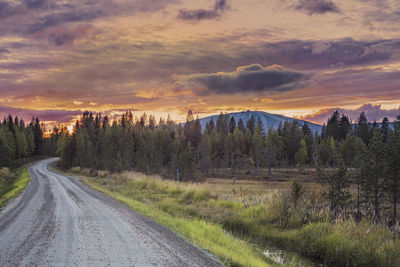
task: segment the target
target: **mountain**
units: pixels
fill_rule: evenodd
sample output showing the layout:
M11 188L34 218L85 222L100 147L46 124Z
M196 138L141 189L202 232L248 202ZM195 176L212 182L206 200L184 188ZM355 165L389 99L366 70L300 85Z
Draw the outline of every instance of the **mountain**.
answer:
M285 121L293 122L291 121L298 121L302 126L305 121L292 118L260 111L242 111L244 112L228 113L229 120L233 116L237 124L241 118L245 126L247 122L252 115L257 123L258 118L260 118L264 127L264 131L267 132L270 127L277 129L280 121L283 125ZM200 119L201 126L204 130L206 123L213 119L215 124L219 115L214 115L206 117ZM309 127L312 132L316 132L320 133L322 129L322 126L314 123L307 122Z

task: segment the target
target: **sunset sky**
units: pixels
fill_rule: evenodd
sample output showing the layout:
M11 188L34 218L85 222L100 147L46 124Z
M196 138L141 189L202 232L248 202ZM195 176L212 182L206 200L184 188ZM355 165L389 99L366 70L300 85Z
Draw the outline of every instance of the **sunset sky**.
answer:
M230 112L250 109L298 117L322 124L333 110L337 109L354 119L364 109L369 120L380 120L386 115L391 121L400 114L400 1L396 0L198 0L183 1L176 0L0 0L0 115L16 114L28 120L34 114L49 124L58 123L69 123L84 110L113 115L132 109L137 115L144 112L166 117L170 114L173 119L182 120L189 109L201 117L221 112Z

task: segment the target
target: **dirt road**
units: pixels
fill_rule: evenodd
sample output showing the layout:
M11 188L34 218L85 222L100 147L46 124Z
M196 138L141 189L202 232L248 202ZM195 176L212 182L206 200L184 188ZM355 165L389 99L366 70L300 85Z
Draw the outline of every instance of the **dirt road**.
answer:
M109 198L100 193L89 188L81 183L77 178L64 176L49 170L48 166L57 159L53 158L37 162L30 167L31 180L26 190L0 213L0 266L7 266L219 266L217 260L211 255L195 247L170 231L148 219L137 214L124 205Z

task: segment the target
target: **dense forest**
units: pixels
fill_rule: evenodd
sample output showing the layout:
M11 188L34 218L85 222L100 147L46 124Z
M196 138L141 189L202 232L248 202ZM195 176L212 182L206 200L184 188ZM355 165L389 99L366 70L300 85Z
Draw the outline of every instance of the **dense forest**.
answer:
M46 155L53 155L56 149L55 144L51 147L50 140L43 137L45 130L44 126L37 117L32 119L28 126L21 118L20 120L17 116L14 118L10 115L1 122L0 124L0 167L16 167L26 162L27 159L35 156Z
M302 126L296 121L283 123L276 129L271 129L265 134L261 121L251 118L245 125L242 121L221 113L216 122L211 120L203 130L198 119L189 110L185 124L174 123L171 119L156 121L154 116L144 114L139 118L134 118L131 112L126 112L120 119L112 121L106 116L84 112L70 134L66 127L55 127L47 137L43 139L44 127L36 117L27 125L21 120L8 116L0 126L0 166L11 166L23 163L26 158L38 155L59 155L61 159L60 166L66 168L74 166L93 169L119 172L123 170L134 170L149 173L157 173L168 179L176 179L178 171L180 180L192 180L203 175L212 175L215 170L224 169L236 175L242 170L266 172L267 177L273 168L282 167L315 168L319 178L318 182L324 185L323 194L329 201L332 212L342 212L346 210L357 217L365 215L379 221L383 217L397 218L397 209L400 185L400 115L391 128L389 122L385 117L381 124L369 123L364 113L361 113L356 123L352 124L347 116L334 112L320 133L312 133L305 122Z
M233 176L239 170L245 169L263 171L268 175L274 167L311 167L316 169L320 181L324 186L324 194L329 201L332 212L347 210L358 217L364 214L378 221L383 215L397 218L397 205L399 197L400 151L400 115L392 130L386 117L379 126L375 123L369 123L364 113L361 113L356 123L352 124L347 116L334 112L320 133L312 133L307 124L300 125L297 121L283 123L276 129L271 129L265 134L262 123L252 118L245 125L241 120L237 122L230 115L221 114L215 123L212 119L203 130L198 117L196 120L190 110L185 124L178 124L169 119L156 122L155 117L144 114L139 118L133 118L132 113L127 112L118 120L110 121L108 117L84 112L81 119L77 121L71 134L64 128L56 128L51 137L51 144L57 143L57 153L61 158L62 167L67 168L73 166L110 171L135 170L148 173L157 173L166 178L176 179L179 171L179 178L184 180L195 179L201 175L211 174L215 169L225 169L231 171Z

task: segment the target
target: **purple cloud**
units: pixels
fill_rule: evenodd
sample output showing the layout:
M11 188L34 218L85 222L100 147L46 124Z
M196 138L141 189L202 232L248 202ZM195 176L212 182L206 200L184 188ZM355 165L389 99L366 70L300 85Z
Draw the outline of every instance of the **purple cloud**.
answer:
M189 10L183 9L179 10L178 18L184 20L196 21L205 20L210 20L214 19L219 18L224 11L228 9L229 9L229 5L227 4L227 0L216 0L216 1L213 8L211 9L205 10L207 9Z
M183 77L183 80L179 81L175 84L175 90L189 89L193 89L197 95L204 95L212 93L224 93L228 94L235 93L258 92L280 92L302 87L302 82L310 78L308 74L287 70L280 66L276 66L264 67L259 64L252 64L250 65L238 67L234 72L198 74L194 74ZM199 90L194 89L198 88Z
M337 110L341 114L348 116L354 123L360 115L360 113L364 111L368 120L371 122L378 121L376 122L381 122L385 116L391 121L395 121L396 117L400 115L400 106L396 109L384 109L379 105L365 104L365 105L358 107L360 108L352 109L335 108L323 109L316 113L302 117L302 119L307 120L314 122L321 123L325 123L335 110Z
M57 110L53 109L45 110L36 110L30 109L18 108L7 106L0 106L0 118L8 116L9 113L13 116L17 116L21 119L23 119L26 123L30 121L32 117L39 117L41 121L54 121L58 123L68 123L76 116L80 115L83 112L80 110Z
M330 0L300 0L298 5L296 7L297 10L305 11L306 12L310 15L316 14L335 13L340 13L340 11L338 7Z

